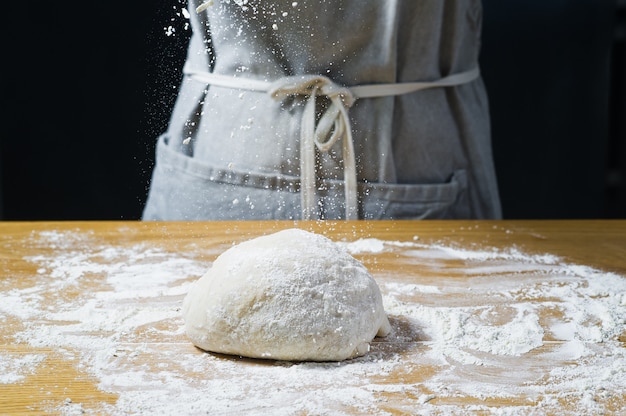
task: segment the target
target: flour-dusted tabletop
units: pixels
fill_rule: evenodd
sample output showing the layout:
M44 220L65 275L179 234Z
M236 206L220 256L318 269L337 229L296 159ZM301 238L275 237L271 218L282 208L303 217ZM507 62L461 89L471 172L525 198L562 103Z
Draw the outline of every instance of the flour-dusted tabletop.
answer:
M0 222L0 414L260 414L276 415L363 414L531 414L623 414L626 410L626 221L424 221L330 222ZM191 284L204 273L219 254L236 243L290 227L303 228L330 237L364 263L379 284L393 329L391 336L376 339L368 355L340 363L294 363L246 359L203 352L189 343L182 329L181 303Z

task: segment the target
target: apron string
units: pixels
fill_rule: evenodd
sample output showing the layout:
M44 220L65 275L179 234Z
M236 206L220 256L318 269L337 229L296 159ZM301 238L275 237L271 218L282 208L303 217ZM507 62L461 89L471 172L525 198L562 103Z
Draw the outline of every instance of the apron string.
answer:
M351 129L347 109L353 105L355 99L349 89L335 84L327 77L308 75L284 77L270 85L268 92L273 99L280 101L295 95L308 97L302 115L300 149L301 202L303 219L307 220L319 218L318 205L316 199L315 150L314 145L321 152L328 152L337 141L342 140L343 150L344 184L346 219L358 219L356 164ZM330 100L330 104L321 117L317 125L315 120L316 100L317 96L324 96Z
M305 107L302 114L300 150L300 164L302 220L319 219L319 212L316 197L315 146L321 152L328 152L337 141L342 140L344 173L345 213L346 220L354 220L358 218L356 159L348 110L358 98L370 98L401 95L426 89L455 86L471 82L478 78L480 74L478 67L430 82L407 82L383 84L360 85L351 87L344 87L334 83L328 77L316 75L291 76L283 77L274 82L218 74L195 70L186 64L183 70L184 74L195 80L206 84L229 88L262 92L268 93L273 99L281 101L290 96L298 95L306 97ZM315 117L316 99L320 95L330 100L330 104L316 124Z

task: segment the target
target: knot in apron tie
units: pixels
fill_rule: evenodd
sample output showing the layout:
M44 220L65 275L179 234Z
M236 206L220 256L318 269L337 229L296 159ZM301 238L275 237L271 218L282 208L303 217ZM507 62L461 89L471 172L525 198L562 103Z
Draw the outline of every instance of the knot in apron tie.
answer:
M183 71L186 76L205 84L237 89L241 89L268 93L274 99L280 101L292 96L304 96L306 100L302 115L300 153L302 219L308 220L320 218L316 198L315 147L321 152L328 152L337 141L342 140L344 173L345 217L348 220L358 219L356 160L348 110L358 98L370 98L401 95L432 88L458 86L475 80L481 75L478 67L462 72L453 74L434 81L420 82L406 82L382 84L359 85L348 88L333 83L329 78L317 75L287 76L273 82L216 74L191 68L186 64ZM317 96L325 97L331 102L317 122L315 112Z
M355 98L349 89L335 84L328 77L310 75L285 77L271 84L268 93L276 100L282 100L288 97L297 95L307 97L302 115L300 149L301 200L303 219L307 220L319 218L316 197L315 146L321 152L328 152L336 142L342 139L344 174L345 212L346 219L358 219L356 163L352 137L352 132L347 109L354 104ZM330 100L330 104L316 124L316 102L318 96L324 96Z

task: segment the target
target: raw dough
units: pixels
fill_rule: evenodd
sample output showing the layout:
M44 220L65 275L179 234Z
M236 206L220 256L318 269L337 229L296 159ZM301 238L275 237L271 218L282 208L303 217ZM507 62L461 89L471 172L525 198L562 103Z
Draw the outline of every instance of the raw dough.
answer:
M218 257L209 271L193 285L183 302L183 312L186 334L196 346L207 351L257 358L298 361L339 361L362 355L369 351L369 342L376 336L386 336L390 331L390 326L382 304L382 297L378 286L363 264L352 257L341 247L325 237L298 229L290 229L244 242L229 249Z

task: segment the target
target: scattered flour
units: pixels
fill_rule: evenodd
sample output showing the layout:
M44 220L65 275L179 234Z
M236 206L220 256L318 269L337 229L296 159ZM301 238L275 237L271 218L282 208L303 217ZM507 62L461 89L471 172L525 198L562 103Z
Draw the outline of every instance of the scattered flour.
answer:
M24 379L26 375L32 374L33 372L40 363L46 359L45 355L37 354L20 354L0 352L0 385L5 384L10 384L15 383Z
M626 332L626 277L564 262L552 255L531 256L517 250L499 251L463 250L446 246L367 239L340 243L349 252L360 257L392 251L407 272L402 276L373 275L379 282L385 307L392 324L391 344L374 342L370 354L344 363L311 363L261 362L203 353L193 347L184 335L180 304L191 283L206 271L211 263L143 244L121 247L101 244L90 233L76 232L42 232L33 234L31 243L43 254L26 259L38 267L31 287L7 289L11 276L1 276L6 285L0 285L0 315L22 322L11 342L58 350L77 360L77 369L95 379L100 389L120 396L114 405L103 404L97 410L61 397L53 411L67 414L89 412L112 414L237 414L254 411L275 415L317 414L321 415L413 413L428 414L473 414L477 412L495 412L499 414L558 413L565 401L580 413L620 413L610 405L626 395L626 347L617 339ZM0 350L0 384L20 383L46 359L46 354L20 354ZM512 405L492 409L485 400L492 398L507 399ZM404 372L420 375L415 384L400 384ZM475 398L470 405L458 405L458 396ZM402 396L402 403L389 400L390 394Z

